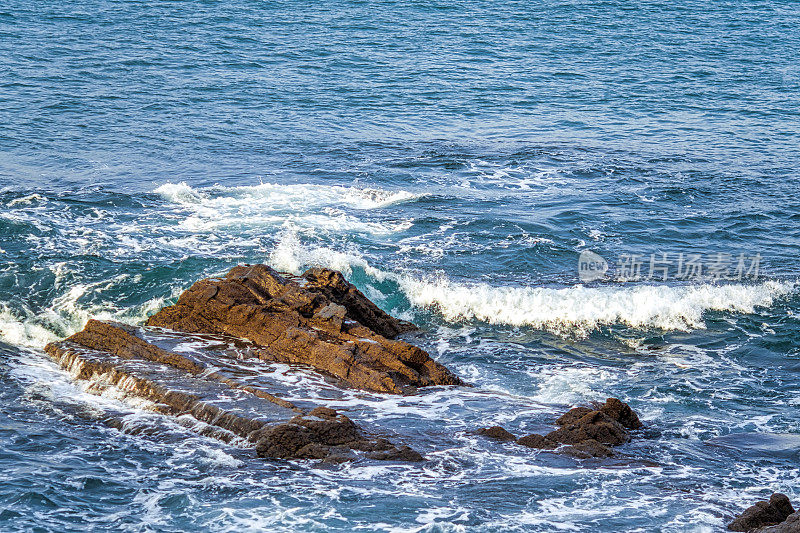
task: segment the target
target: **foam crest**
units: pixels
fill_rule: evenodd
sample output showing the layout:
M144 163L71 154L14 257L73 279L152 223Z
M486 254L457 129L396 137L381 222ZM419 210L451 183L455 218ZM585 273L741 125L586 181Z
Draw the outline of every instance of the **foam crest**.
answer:
M7 304L0 302L0 340L16 346L35 348L42 348L49 343L71 335L81 330L91 318L102 320L113 320L135 325L141 323L151 314L162 307L165 301L165 297L156 297L136 306L120 309L111 302L88 305L78 301L85 293L103 289L101 284L79 284L71 287L62 295L54 299L51 306L39 312L35 313L27 309L21 310L14 310ZM180 290L175 288L169 298L175 298Z
M408 274L385 272L373 267L358 253L338 251L327 248L304 248L294 233L287 233L270 255L270 260L275 268L296 273L309 266L322 266L339 270L348 275L356 268L363 269L367 275L380 282L387 280L395 281L413 307L436 310L448 322L475 320L492 324L530 327L547 330L558 334L583 335L602 326L621 324L631 327L687 331L706 328L702 315L709 310L751 314L758 308L769 308L776 300L792 293L797 285L793 282L769 280L756 284L645 285L588 287L581 285L562 288L515 286L494 286L484 283L457 283L443 276L424 279Z
M326 247L305 247L301 244L296 231L290 228L283 233L278 243L270 254L269 262L272 267L280 271L299 274L306 268L312 266L320 266L340 271L346 276L352 275L352 268L362 268L366 274L378 281L383 281L392 276L379 269L372 267L361 255L354 251L346 252L339 251Z
M757 307L770 307L775 300L792 292L795 286L792 282L767 281L754 285L735 284L723 285L708 284L679 286L653 285L586 287L581 285L563 288L529 287L496 287L485 284L458 284L443 278L429 281L403 277L399 283L412 304L418 307L437 309L447 321L469 320L474 319L493 324L503 324L515 326L529 326L561 333L570 331L584 334L603 325L622 324L636 328L652 328L687 331L704 328L703 313L711 310L744 313L753 313Z

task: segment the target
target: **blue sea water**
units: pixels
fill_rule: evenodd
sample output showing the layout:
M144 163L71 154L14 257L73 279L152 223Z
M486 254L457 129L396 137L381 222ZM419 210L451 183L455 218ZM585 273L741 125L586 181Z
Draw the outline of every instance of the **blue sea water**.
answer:
M5 0L0 12L0 530L237 531L721 531L734 513L777 490L800 502L800 261L800 4L794 1L374 1L107 1L41 2ZM354 419L404 437L430 459L423 465L358 463L330 469L255 460L253 452L201 437L139 407L88 394L44 356L43 345L79 330L90 316L139 323L199 278L219 274L240 262L263 262L292 273L317 264L338 269L383 308L422 326L415 341L473 385L471 389L434 388L408 398L348 391L333 403ZM647 430L619 450L628 460L597 463L482 440L472 430L497 423L518 434L543 431L569 406L618 395L640 413ZM619 280L624 256L641 255L645 271L651 256L701 254L706 268L719 253L731 256L729 279ZM577 258L591 250L614 265L606 279L581 284ZM318 397L326 385L309 373L286 371L299 396ZM740 253L760 270L740 279L733 275ZM130 432L109 428L100 421L111 413L126 419Z

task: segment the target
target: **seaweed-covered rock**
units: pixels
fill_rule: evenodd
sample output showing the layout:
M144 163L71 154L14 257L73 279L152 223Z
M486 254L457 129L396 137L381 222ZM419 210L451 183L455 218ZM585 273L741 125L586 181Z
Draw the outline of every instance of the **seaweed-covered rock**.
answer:
M164 308L149 318L146 324L183 332L221 334L247 339L256 346L256 352L262 360L309 365L320 371L336 377L352 387L380 392L397 393L413 392L416 387L436 385L464 385L462 381L418 347L392 337L415 328L412 324L393 318L381 310L345 279L339 272L318 268L310 269L298 278L284 276L265 265L235 266L225 277L200 280L181 295L175 305Z

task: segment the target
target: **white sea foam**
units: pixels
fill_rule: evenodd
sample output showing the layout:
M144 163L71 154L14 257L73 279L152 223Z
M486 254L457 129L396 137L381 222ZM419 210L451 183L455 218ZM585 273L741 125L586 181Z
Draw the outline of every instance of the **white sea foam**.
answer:
M44 197L38 194L34 193L34 194L29 195L11 200L7 205L8 207L12 207L20 205L28 205L40 201L44 200Z
M436 310L448 322L476 320L492 324L533 327L561 334L584 335L600 326L620 324L635 328L651 328L687 331L706 328L702 315L708 311L724 311L738 313L752 313L759 307L770 307L776 300L793 292L796 286L794 282L769 280L756 284L643 285L620 285L593 287L579 285L561 288L519 286L496 286L485 283L459 283L442 276L426 278L404 273L386 272L369 265L368 261L355 251L339 251L326 248L303 247L295 233L287 232L270 256L270 263L278 269L298 273L306 266L324 266L350 274L353 268L359 268L378 281L395 280L413 307Z
M654 285L589 287L579 285L564 288L528 287L497 287L482 283L470 284L459 284L446 279L421 280L402 275L398 282L414 306L437 309L447 321L476 319L487 323L534 327L559 332L572 331L583 334L602 325L621 324L637 328L656 328L666 330L688 330L704 328L703 313L710 310L751 313L758 307L770 307L776 299L793 292L795 283L770 280L755 285L737 284L718 285L710 284L678 286Z
M415 199L421 196L407 191L390 191L377 189L307 184L284 185L269 183L263 183L254 186L193 188L184 182L175 184L167 183L154 190L164 198L190 211L190 215L180 223L183 228L192 232L205 232L223 228L270 226L277 227L287 223L303 228L309 228L377 234L393 233L407 228L411 223L406 220L384 221L379 222L369 221L345 212L341 209L372 210Z
M375 209L419 198L423 196L405 191L391 191L379 189L309 184L290 184L264 183L252 186L227 187L218 185L205 188L194 188L183 182L175 184L171 183L163 184L154 191L169 201L180 203L202 203L212 198L221 198L225 201L242 200L267 200L271 203L289 205L315 203L321 205L346 205L361 209Z
M165 297L156 297L136 306L128 308L119 308L112 302L87 305L78 301L89 292L100 291L128 275L124 274L111 280L92 284L77 284L67 289L65 293L54 299L49 307L37 313L32 312L28 309L14 310L6 303L0 302L0 339L12 345L35 348L42 348L48 343L70 335L82 329L89 319L113 320L133 324L140 323L155 311L164 305ZM179 289L174 289L169 298L177 297Z

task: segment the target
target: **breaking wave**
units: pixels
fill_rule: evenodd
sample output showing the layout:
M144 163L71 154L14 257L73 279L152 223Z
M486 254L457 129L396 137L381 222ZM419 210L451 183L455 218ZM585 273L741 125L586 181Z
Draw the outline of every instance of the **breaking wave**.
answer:
M620 324L635 328L687 331L706 328L703 314L708 311L720 311L738 313L752 313L758 308L770 307L779 299L792 293L796 286L795 282L770 280L755 284L741 284L645 285L588 287L580 285L561 288L518 286L495 286L484 283L459 283L442 276L426 278L404 273L386 272L369 265L368 261L356 252L341 252L326 248L304 248L294 234L287 234L271 254L270 261L276 269L299 273L305 266L324 266L351 274L353 268L362 269L370 277L380 282L390 280L395 282L413 307L434 310L449 322L476 320L490 324L533 327L560 334L583 335L602 326Z

